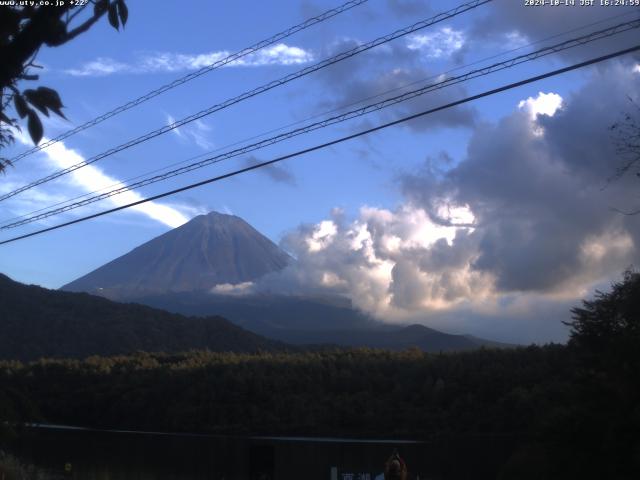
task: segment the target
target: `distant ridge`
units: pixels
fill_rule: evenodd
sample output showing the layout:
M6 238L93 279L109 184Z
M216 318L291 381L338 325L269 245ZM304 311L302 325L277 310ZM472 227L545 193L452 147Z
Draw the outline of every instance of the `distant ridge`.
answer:
M517 346L467 335L448 334L419 324L408 325L390 324L380 322L352 307L349 302L339 297L325 298L284 295L254 295L232 296L216 295L194 292L190 293L184 292L139 298L135 301L161 309L182 314L203 316L215 313L246 329L269 338L296 345L316 345L323 344L344 347L363 347L399 350L415 347L427 352L443 352L473 350L479 348L511 348Z
M63 286L62 290L93 293L114 299L126 299L149 294L160 294L169 292L207 291L218 284L236 284L254 280L268 273L280 270L288 264L290 257L267 238L242 219L236 216L213 212L206 215L200 215L183 225L153 239L141 245L130 252Z

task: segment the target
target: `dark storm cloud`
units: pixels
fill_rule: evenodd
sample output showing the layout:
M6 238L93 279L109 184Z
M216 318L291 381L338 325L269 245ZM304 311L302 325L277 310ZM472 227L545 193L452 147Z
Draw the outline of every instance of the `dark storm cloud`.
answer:
M468 148L467 158L448 173L435 189L429 171L405 177L403 183L405 194L416 204L430 207L438 196L446 196L461 204L469 204L476 217L478 228L469 236L477 245L478 253L473 265L474 269L495 275L497 290L550 292L564 286L618 271L639 258L636 243L640 240L638 221L613 212L609 207L617 202L631 201L638 186L634 179L626 178L602 191L606 179L615 170L616 158L608 128L628 105L627 94L638 95L638 74L618 64L603 72L597 72L586 86L565 101L566 106L552 117L539 115L537 124L544 128L544 135L537 135L527 111L516 112L495 125L485 124L477 127Z
M618 121L623 113L638 110L634 105L640 103L640 73L629 74L629 66L618 63L611 63L606 70L594 70L592 80L579 92L566 99L569 108L563 109L552 117L541 116L540 123L545 129L547 144L552 154L564 159L572 174L583 178L585 182L601 182L610 177L621 163L621 159L616 154L613 134L609 127Z

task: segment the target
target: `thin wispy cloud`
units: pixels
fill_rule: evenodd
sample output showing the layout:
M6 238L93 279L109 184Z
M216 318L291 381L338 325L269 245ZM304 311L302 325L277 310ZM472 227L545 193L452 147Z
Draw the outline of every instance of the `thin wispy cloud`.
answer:
M212 127L200 120L195 121L170 131L183 142L196 145L202 149L208 151L215 147L215 143L211 140L212 132ZM168 114L166 116L166 122L169 127L177 121L172 115Z
M519 48L525 46L529 41L525 35L516 30L503 34L506 41L506 47L511 48Z
M119 62L113 59L106 57L97 57L99 58L86 63L77 69L69 69L65 70L65 73L75 76L105 76L118 73L122 73L130 70L131 66L127 64Z
M0 223L8 222L18 216L24 215L39 209L44 205L50 205L62 202L69 198L63 192L55 193L38 189L32 189L23 194L17 195L7 202L6 210L4 210L0 219ZM23 186L25 182L17 181L13 181L8 176L0 182L0 194L5 194L13 191Z
M450 56L462 48L465 44L466 39L463 32L449 27L443 27L437 32L426 34L418 34L408 37L407 42L407 47L411 50L418 50L423 53L426 57L436 59Z
M139 56L135 63L124 63L108 57L100 57L84 64L79 67L64 70L67 74L75 76L104 76L116 74L139 74L176 72L196 70L222 60L230 55L229 51L223 50L200 54L185 54L169 52L158 52L143 54ZM313 54L309 51L301 48L280 43L248 55L225 65L225 67L252 67L277 65L282 66L287 66L307 63L313 60Z
M281 165L274 164L258 170L257 171L265 175L276 183L284 183L292 186L296 185L296 178L288 169ZM250 156L245 159L245 166L249 167L257 165L263 161L253 156Z
M92 165L88 165L74 171L64 178L66 182L87 192L92 192L107 188L112 189L124 187L126 185L116 178L106 174L100 169ZM177 208L167 206L154 201L131 207L130 210L138 212L153 220L175 229L191 219ZM85 161L84 157L74 150L67 148L62 141L45 148L42 153L55 168L63 169ZM144 199L145 197L134 191L129 190L105 200L113 206L121 206ZM41 187L37 189L32 189L22 193L21 197L33 200L37 198L47 198L59 200L56 195L49 194ZM29 138L23 133L18 132L15 137L26 146L31 144ZM47 142L47 138L43 137L42 141Z

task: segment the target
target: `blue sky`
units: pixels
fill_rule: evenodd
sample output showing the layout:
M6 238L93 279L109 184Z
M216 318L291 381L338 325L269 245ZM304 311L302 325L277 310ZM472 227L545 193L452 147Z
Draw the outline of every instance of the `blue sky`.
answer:
M57 288L196 215L213 210L236 214L301 259L301 267L277 280L288 288L326 288L348 295L359 308L390 321L419 321L446 329L488 335L511 341L563 339L566 333L557 321L577 299L620 275L622 269L637 260L638 221L616 218L608 208L634 202L634 185L624 181L598 194L602 181L616 167L607 138L599 134L626 108L627 96L638 98L638 59L628 58L527 86L287 162L274 169L255 172L163 199L138 211L125 211L0 247L0 271L19 281ZM533 50L526 44L559 34L543 46L637 17L637 10L593 7L528 8L512 0L499 0L212 115L1 203L2 220L214 150L384 91L459 68L458 73L472 69L464 65L520 47L524 47L490 62ZM40 51L41 83L59 90L68 120L52 119L44 125L49 138L217 59L338 5L335 1L198 1L150 3L129 0L129 23L118 33L103 21L70 44ZM372 39L456 6L452 1L371 0L365 4L289 38L237 65L218 69L16 164L0 181L3 193L178 119ZM241 157L126 194L131 198L144 197L344 135L372 125L637 42L637 30L619 37L544 59L442 91L403 106L297 138ZM115 206L110 200L1 234L2 239ZM568 206L565 225L543 208L557 192L557 201ZM565 139L599 142L586 150L596 157L583 166L584 155ZM529 171L510 167L530 154L544 159ZM581 132L571 130L592 110L594 115ZM27 147L19 140L4 155L10 157ZM534 318L542 311L556 323L542 323ZM520 191L511 192L505 187L530 180ZM457 259L444 268L434 257ZM599 25L571 33L564 32L599 21ZM527 191L540 175L542 188ZM586 228L589 211L599 219ZM570 263L564 249L576 252ZM354 271L340 270L353 261ZM578 201L584 193L591 202Z

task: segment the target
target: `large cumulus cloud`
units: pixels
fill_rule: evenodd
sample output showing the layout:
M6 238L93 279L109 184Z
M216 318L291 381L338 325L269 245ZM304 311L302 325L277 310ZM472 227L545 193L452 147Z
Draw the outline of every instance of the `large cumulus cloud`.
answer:
M404 173L398 180L406 201L394 209L363 207L355 218L347 218L343 212L335 210L329 219L314 225L304 225L288 234L282 245L298 260L282 272L265 278L254 288L291 293L329 292L348 296L355 306L384 320L418 321L450 330L478 332L478 325L497 338L526 341L560 339L566 334L560 321L568 319L569 307L598 286L603 288L631 264L639 264L640 216L624 216L612 209L634 203L640 186L635 175L606 183L621 161L617 155L609 127L633 107L628 97L639 101L640 73L620 62L590 73L590 81L564 100L550 92L533 94L499 122L477 124L464 157L457 165L446 154L426 160L421 170Z
M619 162L609 128L630 105L627 96L637 96L640 78L629 69L618 64L605 71L595 71L590 82L567 100L555 115L537 115L534 121L525 107L497 123L478 126L471 140L465 161L447 173L435 197L432 189L421 188L430 180L428 171L406 176L403 181L404 192L413 203L429 206L438 195L446 195L458 203L470 205L479 225L473 233L477 240L478 256L474 263L474 269L494 275L498 291L556 292L564 288L570 289L619 270L637 259L638 218L621 216L610 208L633 201L638 187L636 179L626 178L607 186L606 181Z
M439 311L455 305L467 304L491 293L491 278L483 273L472 271L471 262L474 257L467 233L473 230L471 215L467 208L441 205L440 214L449 221L446 225L433 220L423 208L406 204L393 211L374 207L363 207L356 219L348 220L340 210L334 211L331 218L314 225L304 225L288 234L281 245L297 259L284 271L263 278L254 288L281 293L333 293L347 296L357 308L387 320L408 320L429 311Z

